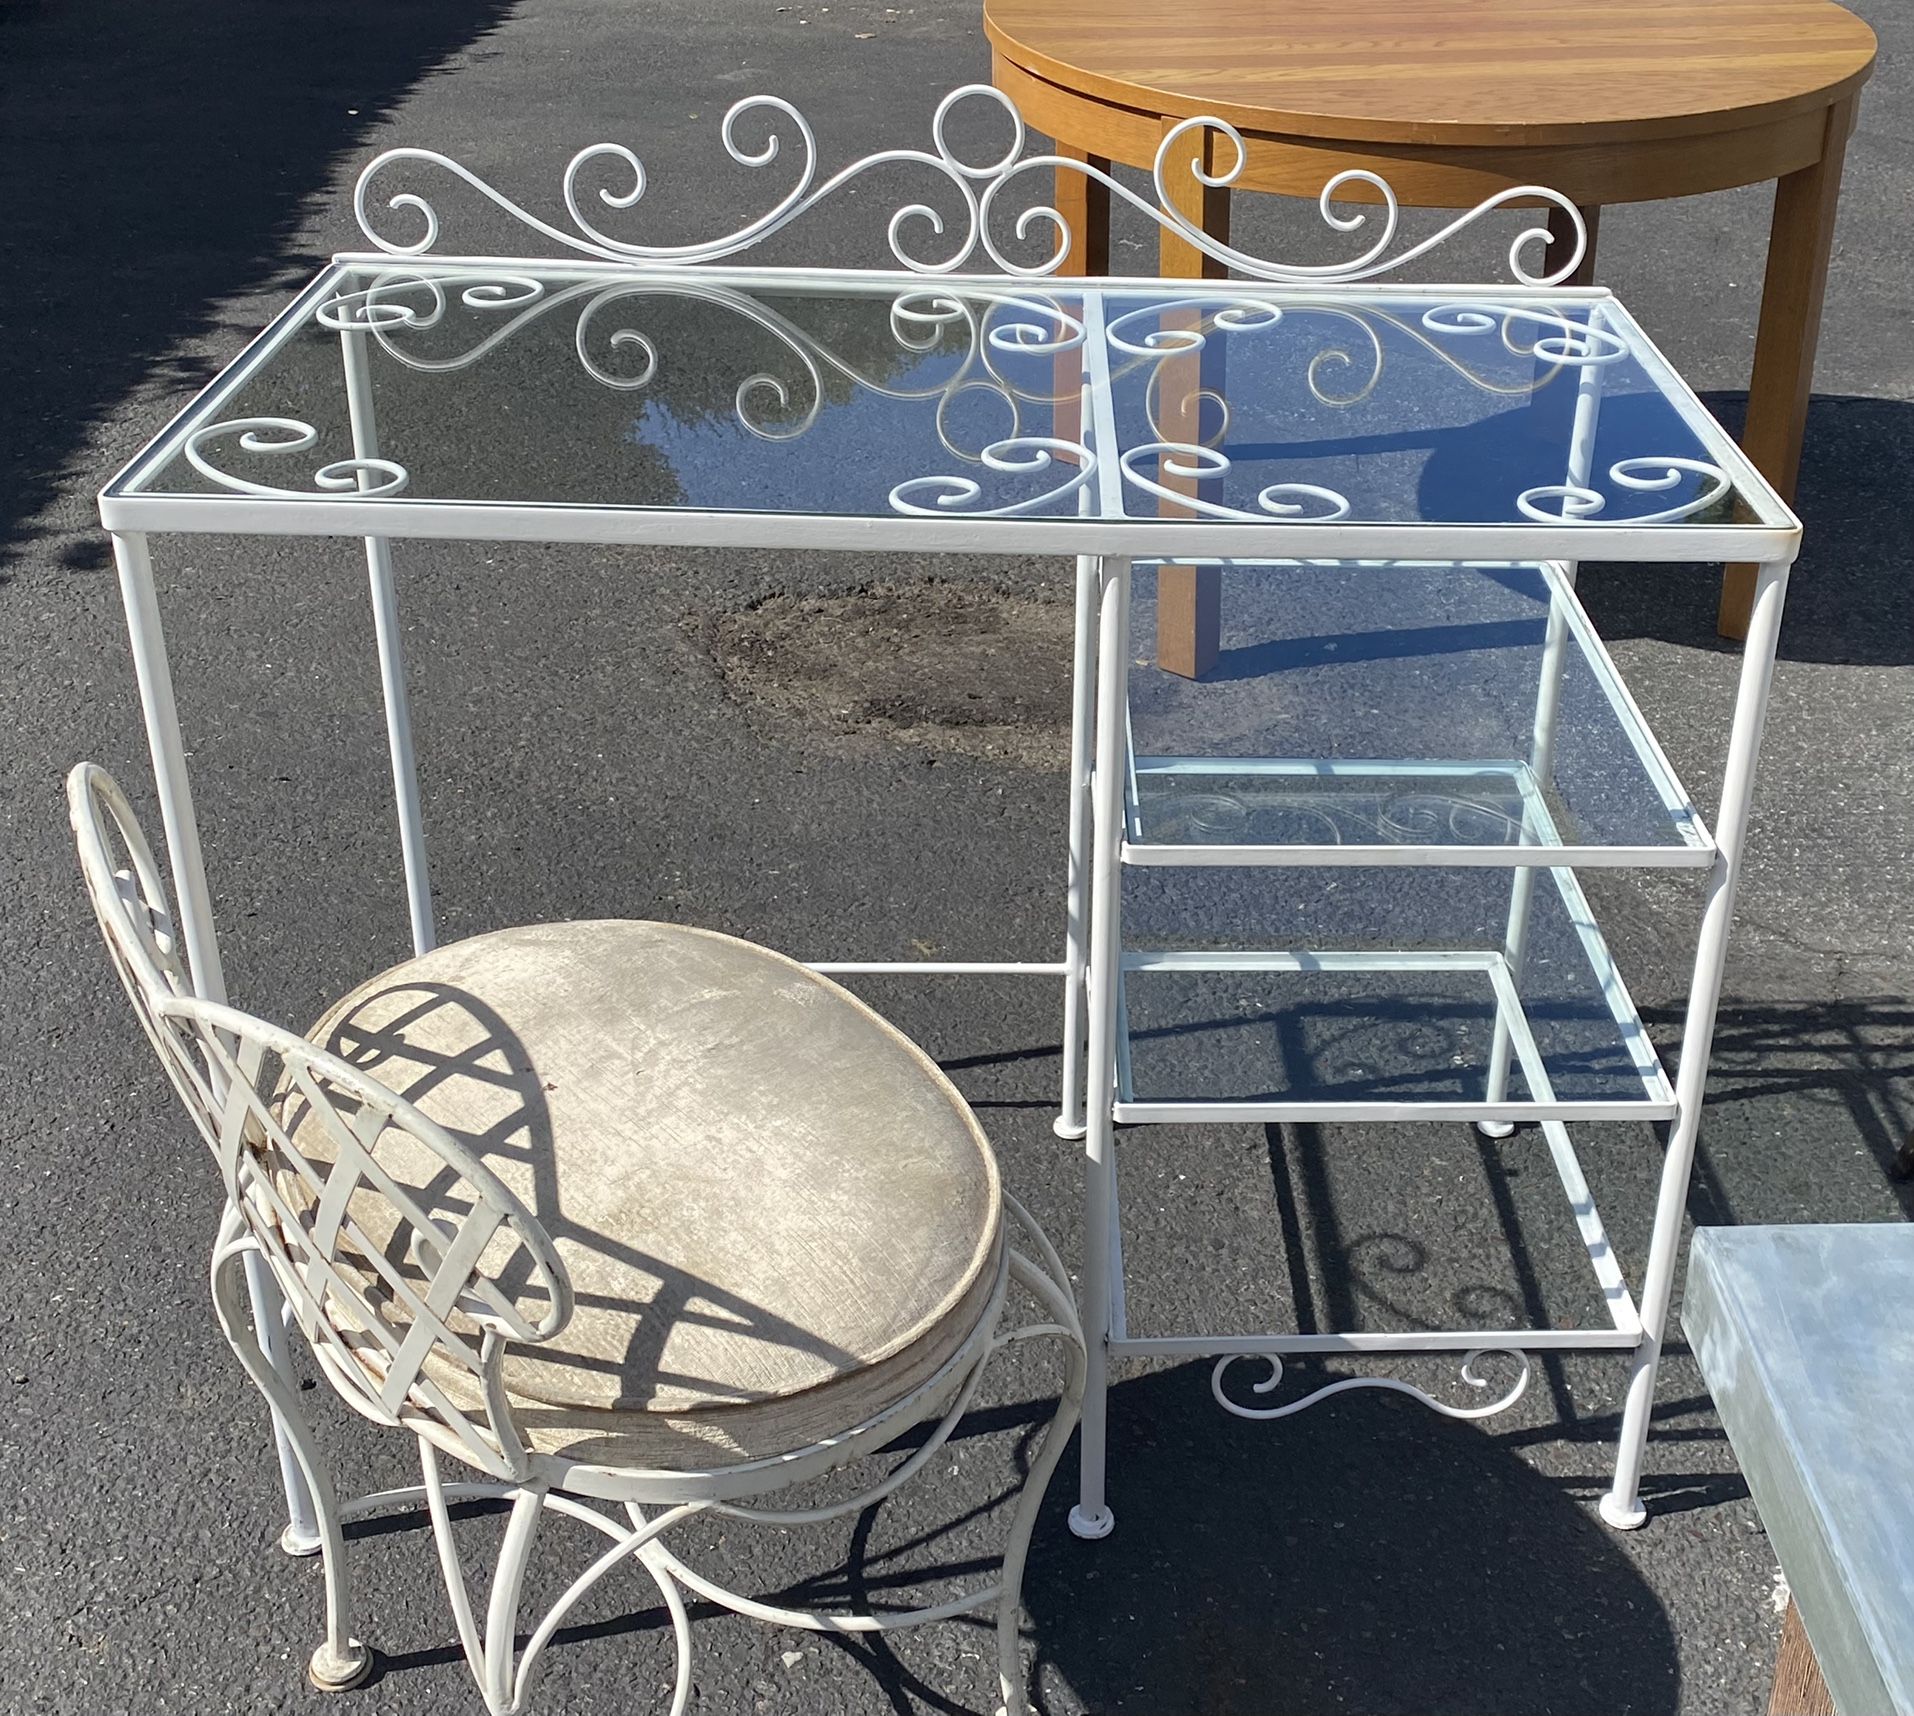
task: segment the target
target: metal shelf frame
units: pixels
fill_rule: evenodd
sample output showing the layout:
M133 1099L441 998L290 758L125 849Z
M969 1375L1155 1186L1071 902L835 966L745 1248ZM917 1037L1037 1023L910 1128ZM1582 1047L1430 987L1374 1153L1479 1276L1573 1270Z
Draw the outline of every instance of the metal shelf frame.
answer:
M1075 555L1077 609L1062 959L961 963L834 959L820 969L1061 978L1064 1054L1057 1132L1084 1144L1084 1300L1090 1349L1075 1530L1093 1538L1111 1529L1106 1492L1107 1386L1112 1358L1202 1351L1219 1356L1211 1387L1228 1411L1275 1418L1354 1386L1404 1388L1441 1411L1474 1417L1511 1405L1521 1388L1483 1406L1457 1409L1386 1377L1344 1379L1288 1405L1252 1410L1224 1394L1221 1368L1241 1355L1458 1351L1473 1355L1532 1351L1592 1347L1624 1354L1631 1365L1606 1520L1621 1528L1642 1522L1639 1481L1782 607L1800 525L1607 292L1554 286L1467 288L1070 280L1082 322L1074 516L921 507L874 516L397 495L375 416L369 366L381 324L349 309L332 320L352 453L319 466L305 492L215 474L225 491L168 492L158 478L217 432L267 435L251 452L300 453L318 436L289 418L226 418L283 348L372 269L450 285L506 277L553 296L585 275L741 295L762 288L923 296L925 275L427 257L412 253L340 256L102 492L99 509L114 549L192 982L201 997L224 1000L225 985L152 564L152 533L361 538L367 568L414 951L434 945L430 876L407 693L393 543L407 539ZM1511 870L1509 911L1500 942L1462 951L1498 997L1488 1100L1452 1112L1428 1103L1367 1114L1376 1120L1471 1118L1486 1130L1539 1121L1616 1323L1609 1331L1472 1330L1410 1335L1196 1334L1145 1340L1127 1334L1115 1237L1114 1128L1122 1121L1169 1118L1121 1096L1124 865L1497 866ZM1128 686L1132 556L1547 564L1553 588L1531 755L1496 759L1525 806L1522 840L1511 846L1177 848L1137 840ZM1280 511L1161 515L1126 489L1111 395L1112 347L1105 308L1154 291L1211 320L1287 298L1394 316L1444 294L1512 316L1553 317L1583 361L1562 483L1548 488L1562 509L1500 524L1301 519ZM1575 908L1575 867L1694 867L1707 881L1679 1064L1672 1085L1649 1054L1642 1099L1617 1116L1670 1122L1647 1264L1631 1297L1576 1165L1564 1121L1606 1117L1598 1104L1506 1101L1507 1078L1518 1068L1533 1093L1549 1087L1520 999L1535 876L1545 870ZM1640 563L1751 562L1759 568L1720 798L1712 831L1694 812L1571 592L1579 555ZM1586 510L1601 368L1589 355L1597 337L1625 344L1692 432L1743 511L1732 518L1596 517ZM1591 663L1680 836L1664 846L1564 843L1545 801L1561 665L1572 650ZM1584 940L1626 1041L1640 1025L1583 901ZM948 272L933 283L951 296L1031 291L1029 279ZM312 1538L311 1504L288 1462L289 1542ZM283 1363L277 1313L265 1296L255 1310L269 1357ZM1275 949L1246 957L1323 963L1354 954ZM1243 1119L1300 1118L1308 1108L1244 1106ZM1668 486L1634 476L1635 491ZM1347 1105L1326 1118L1364 1117Z

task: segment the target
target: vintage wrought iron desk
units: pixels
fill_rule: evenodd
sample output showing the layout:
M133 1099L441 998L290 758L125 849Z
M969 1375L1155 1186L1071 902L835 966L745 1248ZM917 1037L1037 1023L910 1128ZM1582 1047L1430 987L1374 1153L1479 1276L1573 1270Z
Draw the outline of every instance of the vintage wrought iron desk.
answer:
M1022 152L966 166L944 134L940 107L932 150L890 153L929 172L969 226L929 228L919 204L890 225L902 273L718 267L862 170L816 187L809 130L798 188L744 232L706 245L643 248L605 235L581 211L594 171L602 206L629 208L636 158L605 145L576 157L564 180L570 230L486 195L581 257L555 262L433 256L439 217L391 172L468 174L439 157L399 150L361 178L358 213L378 252L338 258L105 491L193 980L218 997L222 974L149 557L150 539L187 531L364 539L413 936L422 951L434 935L390 546L407 538L1001 553L1076 557L1075 692L1061 954L1054 962L901 968L1040 976L1064 991L1061 1135L1084 1140L1083 1296L1092 1351L1076 1529L1103 1534L1106 1364L1129 1355L1212 1356L1218 1401L1269 1418L1354 1385L1401 1387L1445 1411L1478 1417L1515 1399L1535 1351L1609 1351L1630 1366L1609 1523L1640 1523L1637 1490L1775 642L1800 526L1608 292L1540 284L1524 270L1546 233L1517 240L1514 287L1383 286L1395 220L1347 266L1309 269L1244 261L1238 282L1060 280L1006 255L991 230L997 192L1058 159ZM1126 1307L1113 1143L1119 1124L1435 1120L1502 1134L1530 1122L1567 1195L1605 1313L1597 1327L1304 1332L1266 1327L1133 1332ZM1760 566L1719 811L1711 830L1677 781L1574 596L1579 558ZM1665 1076L1576 878L1601 866L1691 867L1708 878L1678 1076ZM1243 1407L1221 1385L1239 1357L1434 1353L1514 1364L1513 1388L1461 1409L1390 1378L1349 1378L1285 1406ZM1569 1122L1670 1123L1646 1269L1631 1294L1576 1161ZM1151 568L1162 557L1220 563L1232 589L1223 671L1206 684L1132 668L1132 629L1150 626ZM1390 1022L1397 1064L1334 1062L1311 1031L1323 1016ZM1304 670L1343 643L1349 660L1404 664L1404 677L1359 708ZM736 161L765 166L735 126L795 112L763 100L734 110L723 135ZM483 439L444 433L445 399L455 394ZM820 965L837 973L900 969L863 958ZM982 250L994 273L956 274Z

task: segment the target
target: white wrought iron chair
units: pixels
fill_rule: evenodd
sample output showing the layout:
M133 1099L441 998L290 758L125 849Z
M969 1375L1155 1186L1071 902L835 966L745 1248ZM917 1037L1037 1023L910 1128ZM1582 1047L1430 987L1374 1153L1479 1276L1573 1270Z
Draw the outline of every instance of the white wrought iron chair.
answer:
M690 1697L691 1641L684 1592L777 1624L840 1633L880 1632L994 1607L1002 1697L1012 1716L1027 1709L1018 1631L1022 1569L1043 1491L1076 1419L1085 1376L1082 1335L1058 1255L1027 1214L1001 1190L988 1144L956 1091L923 1053L853 997L800 965L731 938L659 924L552 925L473 938L384 973L329 1010L310 1040L190 993L158 869L122 792L106 773L83 763L68 778L69 803L86 883L113 959L163 1063L217 1158L228 1198L211 1265L214 1300L226 1337L286 1430L316 1503L325 1573L326 1633L308 1668L315 1686L340 1691L365 1679L374 1658L353 1633L342 1524L391 1507L428 1509L462 1648L493 1716L520 1710L545 1647L587 1590L625 1561L641 1563L661 1591L678 1650L672 1716ZM861 1614L797 1611L722 1588L672 1553L664 1534L700 1513L792 1526L865 1510L932 1462L966 1409L993 1352L1029 1335L1062 1339L1069 1375L1017 1503L999 1580L930 1608ZM417 1437L423 1484L343 1503L247 1314L240 1277L248 1257L268 1266L328 1383L360 1415ZM516 1648L522 1580L546 1509L586 1523L609 1541ZM510 1515L482 1621L462 1572L448 1504L480 1497L508 1500ZM926 1424L919 1444L849 1499L782 1510L752 1502L875 1454ZM1042 1306L1044 1322L1003 1328L1012 1285ZM477 1475L448 1483L444 1455Z

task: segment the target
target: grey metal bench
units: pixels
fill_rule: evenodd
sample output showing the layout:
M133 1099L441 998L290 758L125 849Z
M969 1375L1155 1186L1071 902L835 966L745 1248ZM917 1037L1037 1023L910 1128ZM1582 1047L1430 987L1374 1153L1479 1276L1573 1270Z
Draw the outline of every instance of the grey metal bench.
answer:
M1914 1710L1914 1481L1906 1454L1914 1397L1914 1226L1884 1224L1701 1229L1694 1238L1682 1321L1794 1598L1771 1712L1807 1716L1818 1708L1852 1716L1901 1716Z

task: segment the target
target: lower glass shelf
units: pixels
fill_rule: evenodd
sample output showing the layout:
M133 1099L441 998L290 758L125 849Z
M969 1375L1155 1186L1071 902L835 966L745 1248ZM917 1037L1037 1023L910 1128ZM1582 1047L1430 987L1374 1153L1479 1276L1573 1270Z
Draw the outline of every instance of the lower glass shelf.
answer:
M1504 948L1172 948L1124 953L1119 996L1117 1121L1131 1124L1221 1121L1662 1120L1676 1115L1675 1094L1571 869L1537 871L1521 953L1513 960Z

